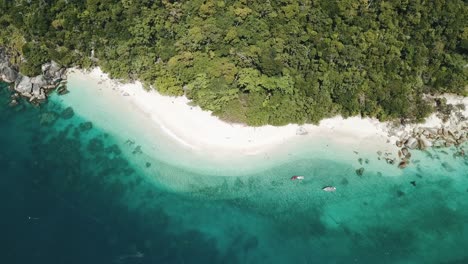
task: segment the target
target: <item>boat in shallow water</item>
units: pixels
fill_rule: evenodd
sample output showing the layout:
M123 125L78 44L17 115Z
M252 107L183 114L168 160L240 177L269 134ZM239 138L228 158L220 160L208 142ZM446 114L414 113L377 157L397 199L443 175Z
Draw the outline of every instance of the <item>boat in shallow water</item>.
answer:
M336 187L332 186L328 186L324 187L321 189L327 192L334 192L336 191Z
M291 180L303 180L304 178L304 176L301 176L295 175L291 177Z

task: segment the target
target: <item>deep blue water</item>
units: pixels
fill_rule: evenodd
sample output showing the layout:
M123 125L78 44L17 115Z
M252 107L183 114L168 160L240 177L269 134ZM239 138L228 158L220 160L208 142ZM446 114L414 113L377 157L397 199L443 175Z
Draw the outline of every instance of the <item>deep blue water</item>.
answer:
M127 143L117 141L64 106L52 102L36 107L23 102L17 107L8 107L10 92L3 85L0 89L0 224L2 228L0 243L1 263L228 263L468 263L468 178L466 158L456 158L438 171L420 164L409 168L402 177L384 177L380 174L357 177L352 166L327 160L301 160L254 175L232 178L192 174L194 188L191 192L179 193L168 190L156 184L135 163L148 163L137 155L131 160L121 152ZM298 184L280 178L293 172L311 171L326 178L322 182L306 180ZM168 174L181 174L186 172L151 161L150 167L160 166L158 177ZM334 183L341 191L333 195L314 191L326 182ZM433 163L441 163L439 157L450 156L453 150L427 152Z

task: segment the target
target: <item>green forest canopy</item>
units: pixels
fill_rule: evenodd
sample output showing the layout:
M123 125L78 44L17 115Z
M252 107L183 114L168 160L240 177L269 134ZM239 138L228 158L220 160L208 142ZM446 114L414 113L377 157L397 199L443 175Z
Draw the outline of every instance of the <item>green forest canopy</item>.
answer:
M184 1L158 0L73 0L12 1L3 0L0 4L0 26L0 45L8 47L25 58L20 66L22 72L29 75L38 74L42 63L52 59L66 66L77 65L83 67L99 66L115 78L136 79L166 95L186 95L196 104L228 121L243 122L252 125L298 123L315 123L324 118L338 114L345 116L359 115L376 117L382 120L397 118L420 120L430 112L431 108L422 98L422 94L447 92L467 95L468 7L462 0L398 0L390 1L368 0L188 0Z

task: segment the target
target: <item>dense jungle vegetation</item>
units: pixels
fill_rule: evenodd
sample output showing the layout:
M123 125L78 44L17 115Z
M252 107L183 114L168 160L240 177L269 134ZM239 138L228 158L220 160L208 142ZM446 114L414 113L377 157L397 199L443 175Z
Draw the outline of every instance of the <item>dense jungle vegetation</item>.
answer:
M137 79L167 95L185 95L195 103L228 121L243 122L252 125L298 123L315 123L323 118L338 114L345 116L359 115L376 117L382 120L397 118L419 120L431 111L431 107L422 99L423 94L448 92L467 95L468 5L460 0L344 0L340 1L320 0L58 0L9 1L0 0L0 44L16 54L21 71L28 75L38 74L42 63L52 59L66 66L77 65L83 67L99 66L114 78Z

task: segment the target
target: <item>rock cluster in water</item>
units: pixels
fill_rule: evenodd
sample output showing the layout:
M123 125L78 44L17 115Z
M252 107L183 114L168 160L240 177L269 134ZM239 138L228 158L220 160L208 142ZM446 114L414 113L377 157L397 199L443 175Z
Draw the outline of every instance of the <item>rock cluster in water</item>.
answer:
M16 93L12 96L10 105L16 105L20 96L27 98L31 103L38 103L45 101L49 92L56 89L59 94L65 94L67 91L65 86L66 82L66 69L53 61L42 65L42 74L34 77L25 76L18 72L18 67L10 62L10 59L6 50L0 47L0 80L12 84Z

